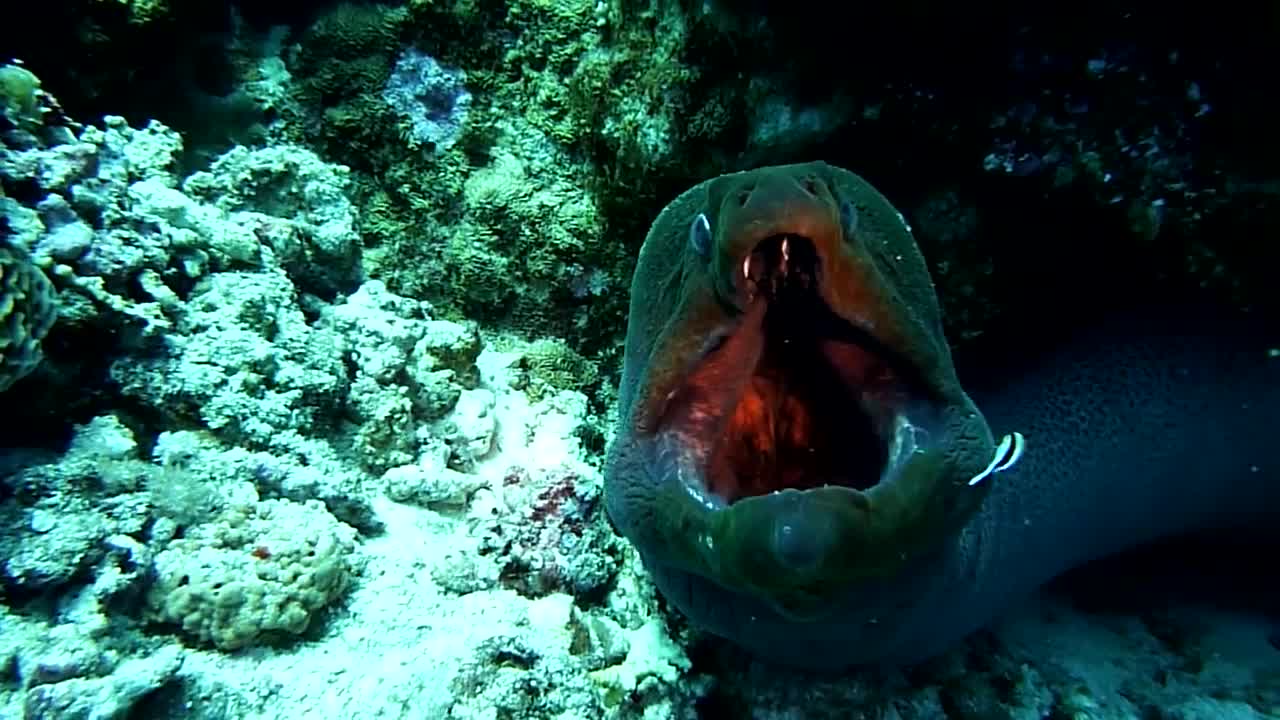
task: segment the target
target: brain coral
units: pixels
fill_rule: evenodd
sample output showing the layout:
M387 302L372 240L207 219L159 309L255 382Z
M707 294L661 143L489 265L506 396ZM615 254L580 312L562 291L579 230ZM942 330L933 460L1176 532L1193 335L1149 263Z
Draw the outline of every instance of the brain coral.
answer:
M210 643L223 650L233 650L304 632L317 612L340 597L347 588L353 572L354 530L329 514L318 500L302 504L284 500L265 500L252 505L230 508L220 519L188 529L183 537L174 540L154 558L155 583L148 596L151 616L158 621L177 625L197 641Z

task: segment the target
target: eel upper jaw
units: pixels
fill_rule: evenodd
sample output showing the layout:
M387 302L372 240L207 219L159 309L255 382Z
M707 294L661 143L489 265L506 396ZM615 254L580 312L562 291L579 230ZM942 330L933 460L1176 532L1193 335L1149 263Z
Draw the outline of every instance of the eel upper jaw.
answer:
M938 415L935 396L905 355L881 341L851 312L829 307L819 286L821 259L813 243L803 237L783 233L761 241L739 264L744 309L711 343L688 375L668 394L656 428L659 474L676 480L702 507L713 512L743 499L792 489L802 491L831 486L841 487L871 503L896 480L909 457L930 448Z

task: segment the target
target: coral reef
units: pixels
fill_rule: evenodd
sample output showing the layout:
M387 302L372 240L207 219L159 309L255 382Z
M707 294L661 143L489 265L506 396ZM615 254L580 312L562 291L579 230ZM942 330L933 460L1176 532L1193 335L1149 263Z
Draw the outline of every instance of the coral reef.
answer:
M1107 311L1121 279L1138 295L1164 280L1205 287L1253 308L1275 308L1268 277L1278 245L1256 241L1275 229L1273 112L1255 102L1260 23L1221 14L1080 9L1068 17L915 1L859 8L855 27L765 2L346 2L316 5L71 1L31 5L27 31L10 38L27 63L0 66L0 398L22 413L0 449L0 709L3 717L691 718L695 717L1070 718L1268 717L1280 713L1280 669L1255 618L1178 608L1156 617L1091 613L1043 599L927 667L823 679L791 674L742 657L664 613L631 546L617 541L600 507L599 457L607 438L634 254L657 208L695 180L751 164L821 158L858 169L895 198L929 257L954 343L978 343L989 328L1031 318L1066 295L1075 316ZM1240 45L1218 57L1186 38L1222 36ZM1075 39L1068 47L1045 38L1049 27Z
M627 552L609 529L599 505L600 477L582 437L599 435L577 375L584 359L556 342L482 334L474 323L439 319L431 304L393 294L381 281L363 281L352 232L354 210L343 195L345 171L298 147L234 148L189 177L178 176L179 136L157 122L140 131L113 116L64 143L26 135L0 160L14 234L12 242L31 249L31 268L48 267L69 308L55 327L64 345L109 328L115 337L92 366L104 369L94 415L74 429L69 447L5 454L0 473L4 598L45 607L24 623L4 619L6 638L46 632L80 638L78 654L61 672L23 671L21 684L0 690L2 707L74 714L90 697L113 713L164 713L166 703L189 706L213 697L248 714L267 712L250 679L332 655L401 653L414 644L432 648L440 671L426 678L391 675L456 717L484 717L495 706L517 714L642 716L644 707L672 709L700 692L679 686L689 660L663 633L649 589L617 574ZM368 630L397 616L416 597L417 630L368 645ZM5 650L20 668L57 652L27 642ZM265 647L280 652L277 670L239 651ZM63 354L48 374L85 373L76 356ZM550 690L536 698L512 691L533 684ZM343 692L356 692L366 677L354 674ZM456 622L477 630L458 638ZM324 686L294 685L307 694Z
M413 2L406 8L341 6L311 25L293 69L300 82L308 138L332 144L332 153L357 170L357 196L364 211L365 268L393 291L427 298L449 319L469 318L536 338L549 333L564 337L593 363L615 352L613 330L621 324L629 272L627 243L605 221L603 207L631 206L636 199L628 173L679 165L672 133L694 73L681 65L654 61L659 56L677 58L685 21L673 7L634 18L607 4L521 2L505 7L452 8ZM445 127L422 124L427 110L411 93L433 93L447 98L447 143L433 139ZM456 85L462 75L437 69L444 65L466 69L465 87ZM390 41L399 34L413 45L398 53ZM704 139L718 121L705 119L699 132ZM605 375L596 375L585 384L599 391ZM614 158L610 168L592 162L592 158ZM654 41L672 52L654 54ZM332 80L341 69L345 83ZM469 103L454 103L467 92Z

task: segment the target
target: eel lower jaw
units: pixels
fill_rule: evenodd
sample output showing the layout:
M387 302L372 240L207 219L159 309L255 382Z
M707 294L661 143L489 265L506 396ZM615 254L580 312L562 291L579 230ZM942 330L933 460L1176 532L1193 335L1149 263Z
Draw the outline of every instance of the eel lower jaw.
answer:
M889 413L889 430L885 436L876 436L883 456L875 475L852 476L844 474L801 477L797 482L768 484L733 469L721 466L715 454L709 454L702 441L690 438L691 428L666 428L657 435L658 476L678 481L681 489L707 511L713 512L723 510L745 499L788 491L804 492L822 488L840 488L854 504L869 507L879 504L908 470L909 461L916 455L929 452L933 447L934 434L930 427L929 412L914 414L904 409ZM743 492L749 486L753 492Z

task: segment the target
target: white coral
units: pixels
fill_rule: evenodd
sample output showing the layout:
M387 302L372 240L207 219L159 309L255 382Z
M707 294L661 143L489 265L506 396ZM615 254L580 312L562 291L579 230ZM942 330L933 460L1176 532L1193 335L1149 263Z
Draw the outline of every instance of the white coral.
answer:
M334 518L318 500L301 504L283 500L269 500L230 509L215 521L191 528L182 538L173 540L153 559L156 581L147 598L152 618L179 626L191 637L226 651L259 644L277 635L297 635L305 631L317 612L340 597L347 588L352 574L355 530Z

